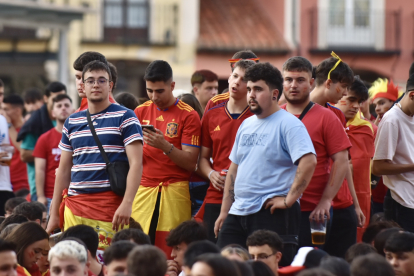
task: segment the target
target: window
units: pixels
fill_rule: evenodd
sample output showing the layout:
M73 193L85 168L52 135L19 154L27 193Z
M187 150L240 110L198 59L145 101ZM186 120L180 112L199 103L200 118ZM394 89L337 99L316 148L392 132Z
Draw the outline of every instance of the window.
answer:
M118 28L122 27L135 28L146 28L148 24L148 9L147 0L105 0L105 26Z
M330 25L337 26L344 26L345 24L345 0L330 0L329 17L329 21Z
M104 32L105 40L110 42L125 43L131 43L144 42L148 40L149 11L148 0L105 0L104 19Z
M383 21L383 16L379 13L375 13L374 8L375 0L327 0L327 14L328 16L325 29L318 35L324 35L327 46L347 47L351 46L364 47L374 47L376 43L380 38L379 33L380 35L379 25L373 23Z

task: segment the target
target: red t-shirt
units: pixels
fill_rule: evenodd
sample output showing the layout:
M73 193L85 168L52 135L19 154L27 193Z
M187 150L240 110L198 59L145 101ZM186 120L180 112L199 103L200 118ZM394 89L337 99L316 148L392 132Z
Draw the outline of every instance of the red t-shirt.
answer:
M212 108L224 102L226 102L228 101L230 97L230 93L229 92L225 92L227 93L219 94L215 96L209 100L204 111L204 114Z
M88 107L88 103L87 98L82 98L80 107L74 112L76 113L80 111L86 110ZM109 96L109 101L112 103L116 103L116 102L110 94Z
M200 137L201 127L200 118L197 112L189 105L177 99L173 105L161 111L152 101L148 101L136 108L134 112L142 124L151 125L160 130L164 133L164 137L168 142L173 144L178 149L182 150L182 145L196 147L200 148ZM143 152L143 171L141 185L153 187L153 186L166 185L181 181L188 181L191 173L175 164L168 156L163 154L162 150L150 146L144 143Z
M352 197L350 192L349 190L348 183L346 179L344 179L344 181L340 189L335 197L333 201L333 208L336 209L343 209L348 207L352 205L353 203ZM345 128L346 124L346 120L345 116L341 110L327 103L327 108L333 112L338 118L341 122Z
M10 173L11 181L13 189L13 193L24 188L26 189L30 189L29 186L28 181L27 168L26 163L25 163L21 160L20 153L17 148L13 145L12 141L10 139L10 143L14 148L14 153L11 160L10 169ZM17 133L20 131L20 128L16 129Z
M248 106L244 110L238 117L237 119L233 119L227 108L227 101L213 107L204 114L202 122L202 129L201 146L211 149L211 154L213 161L212 167L214 170L219 172L224 169L229 169L231 162L229 158L239 127L245 119L253 115ZM223 192L216 189L210 184L205 199L205 203L221 204L222 200Z
M40 136L36 144L35 148L33 152L33 156L39 158L46 159L45 184L44 193L47 198L52 198L54 189L55 179L55 172L59 165L61 153L61 151L58 147L60 141L63 135L53 128Z
M302 119L302 123L305 125L310 136L316 152L317 160L317 165L311 180L308 186L304 192L300 200L301 211L313 211L319 202L329 180L330 172L330 166L331 156L339 152L350 148L351 144L338 118L328 110L317 104L315 104ZM286 110L286 103L280 107ZM294 116L300 117L300 114Z

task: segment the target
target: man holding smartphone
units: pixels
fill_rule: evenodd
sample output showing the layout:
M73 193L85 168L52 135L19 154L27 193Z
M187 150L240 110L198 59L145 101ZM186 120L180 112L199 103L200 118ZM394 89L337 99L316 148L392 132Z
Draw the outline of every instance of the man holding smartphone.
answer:
M189 190L189 179L191 172L195 171L200 147L200 118L196 111L191 107L173 96L175 84L171 67L166 61L156 60L147 67L144 78L146 82L146 90L150 100L135 109L135 113L143 125L154 125L155 131L144 129L143 168L142 180L134 201L132 217L142 225L144 232L148 233L153 243L164 251L168 256L172 250L166 244L165 239L168 235L170 230L176 227L182 222L191 218L191 204Z

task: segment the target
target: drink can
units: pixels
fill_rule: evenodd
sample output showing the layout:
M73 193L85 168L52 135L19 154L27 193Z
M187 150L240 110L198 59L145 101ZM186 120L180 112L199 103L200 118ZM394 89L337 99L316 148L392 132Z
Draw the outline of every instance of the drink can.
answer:
M220 175L226 177L228 170L223 169L220 173Z

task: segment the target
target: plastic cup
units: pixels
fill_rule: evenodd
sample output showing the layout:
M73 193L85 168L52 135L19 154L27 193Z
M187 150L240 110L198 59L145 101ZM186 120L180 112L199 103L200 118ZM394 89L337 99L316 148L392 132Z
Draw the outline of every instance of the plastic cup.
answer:
M0 152L6 152L7 154L7 156L2 157L0 160L8 166L10 166L11 161L14 151L14 147L10 145L0 145Z
M327 216L324 216L324 220L320 220L310 219L310 226L311 230L312 244L317 245L321 245L325 244L326 236Z

